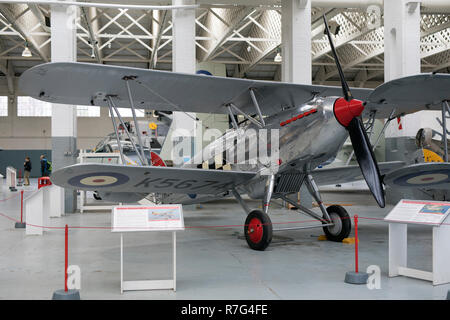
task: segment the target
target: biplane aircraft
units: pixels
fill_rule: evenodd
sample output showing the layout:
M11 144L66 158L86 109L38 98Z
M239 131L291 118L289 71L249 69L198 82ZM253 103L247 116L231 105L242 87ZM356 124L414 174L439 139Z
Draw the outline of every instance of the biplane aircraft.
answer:
M198 203L233 195L247 213L244 230L248 245L254 250L265 250L271 242L273 229L268 213L271 200L277 198L286 200L303 213L317 219L329 240L340 241L350 234L351 224L348 213L343 207L335 205L327 207L323 204L317 185L342 183L364 179L380 207L386 206L382 182L395 186L450 188L450 163L428 163L406 166L401 162L387 162L377 164L362 119L387 119L386 123L400 116L422 110L441 110L444 102L450 99L450 74L421 74L402 78L387 82L374 89L350 89L346 81L325 19L325 27L343 87L309 85L208 76L83 63L50 63L38 65L24 72L19 83L22 93L47 102L80 105L92 105L110 108L111 113L118 108L149 108L153 110L229 114L234 127L211 145L224 144L229 148L237 149L239 136L246 130L277 129L279 134L279 149L276 172L266 175L267 164L259 162L252 167L233 162L225 158L231 170L210 170L190 162L178 167L168 167L158 158L158 166L143 159L144 166L93 164L76 164L54 171L51 178L53 183L65 188L96 191L104 198L108 197L133 202L152 194L158 203ZM317 169L320 165L334 159L349 135L351 140L359 166L351 166ZM304 183L320 208L321 215L292 201L287 195L298 192ZM262 201L262 210L251 210L242 198L243 193ZM245 117L246 123L238 124L234 117L239 114Z

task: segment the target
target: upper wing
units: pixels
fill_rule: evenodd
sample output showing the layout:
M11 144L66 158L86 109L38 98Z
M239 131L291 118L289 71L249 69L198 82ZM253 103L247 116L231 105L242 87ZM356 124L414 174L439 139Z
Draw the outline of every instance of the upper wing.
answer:
M450 99L450 74L419 74L393 80L385 83L376 88L369 96L365 108L363 116L367 116L372 111L377 111L376 118L388 118L393 108L396 108L394 116L412 113L421 110L441 110L442 106L442 101Z
M136 81L130 81L131 89L136 107L157 110L211 113L227 113L226 104L233 103L242 110L250 114L255 114L256 110L249 94L249 89L253 88L263 114L270 115L280 111L282 107L291 106L296 106L312 99L315 95L328 96L342 96L342 89L338 87L309 85L208 76L161 71L106 65L82 63L49 63L36 66L25 71L19 81L19 89L21 94L48 102L78 105L89 105L108 106L99 93L115 96L114 100L118 107L130 107L127 90L123 77L136 77ZM352 89L355 98L366 100L372 89Z
M415 164L400 168L386 175L384 180L386 184L395 187L405 187L416 188L433 189L450 190L450 163L441 162L443 163L425 163Z
M193 169L189 168L161 167L158 166L142 167L102 164L77 164L57 170L51 174L51 179L52 183L65 188L96 191L103 192L162 193L214 194L230 190L234 186L241 184L251 179L258 174L250 172Z
M19 90L21 94L52 103L107 106L104 95L113 95L117 107L130 107L124 76L137 79L131 82L131 88L135 105L139 108L158 110L211 113L227 113L226 104L233 103L242 110L250 114L256 113L248 90L253 88L263 115L270 115L280 111L283 107L299 105L312 99L315 95L324 96L342 96L341 87L299 84L197 75L117 66L82 63L47 63L36 66L25 71L19 81ZM376 118L387 118L395 106L395 116L423 110L439 110L441 101L450 99L450 74L420 74L390 81L374 89L351 89L354 97L367 102L363 115L368 116L370 112L377 111Z
M353 166L348 166L329 168L317 169L311 172L317 184L321 185L325 185L339 183L344 183L356 181L361 180L365 180L358 165ZM404 162L400 161L395 161L391 162L384 162L378 163L381 175L383 175L391 171L399 168L404 166Z

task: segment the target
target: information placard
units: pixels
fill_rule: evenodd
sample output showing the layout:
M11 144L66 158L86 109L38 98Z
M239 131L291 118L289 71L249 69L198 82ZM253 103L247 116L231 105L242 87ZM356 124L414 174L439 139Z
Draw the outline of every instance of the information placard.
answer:
M384 219L386 221L392 222L437 225L441 225L450 212L450 202L440 201L409 200L402 199Z
M112 211L112 232L125 232L148 231L177 231L184 230L184 222L183 218L182 205L178 204L171 204L169 205L137 205L115 206Z

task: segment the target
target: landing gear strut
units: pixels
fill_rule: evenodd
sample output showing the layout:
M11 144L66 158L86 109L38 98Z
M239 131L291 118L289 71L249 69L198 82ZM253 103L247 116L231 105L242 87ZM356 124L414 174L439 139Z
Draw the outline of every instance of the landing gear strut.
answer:
M268 247L272 240L273 226L270 218L267 213L270 202L273 192L275 181L274 175L270 175L267 179L266 183L265 194L262 205L263 207L263 211L257 210L250 210L243 200L238 192L234 188L232 192L236 199L241 205L247 214L244 227L244 232L247 243L251 249L256 250L263 251Z
M279 195L279 197L289 203L302 212L322 222L324 232L328 240L332 241L339 242L348 237L351 231L351 223L349 215L343 207L337 205L333 205L326 208L322 200L318 189L311 174L306 174L304 181L310 193L317 203L322 213L322 217L311 210L297 203L289 198L285 195Z

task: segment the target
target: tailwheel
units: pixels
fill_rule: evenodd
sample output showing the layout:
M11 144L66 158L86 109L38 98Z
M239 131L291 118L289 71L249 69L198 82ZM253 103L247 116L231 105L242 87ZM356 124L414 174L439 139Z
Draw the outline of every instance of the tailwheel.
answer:
M351 229L351 224L350 217L346 210L342 207L337 205L327 207L327 211L334 225L325 227L323 229L326 235L327 239L331 241L340 242L349 236Z
M259 210L252 210L248 215L245 222L244 231L246 240L250 248L254 250L258 250L263 251L267 248L270 243L272 239L272 224L270 219L268 215Z

